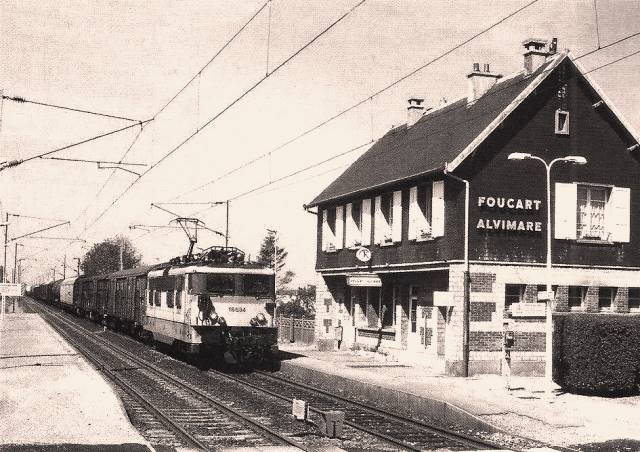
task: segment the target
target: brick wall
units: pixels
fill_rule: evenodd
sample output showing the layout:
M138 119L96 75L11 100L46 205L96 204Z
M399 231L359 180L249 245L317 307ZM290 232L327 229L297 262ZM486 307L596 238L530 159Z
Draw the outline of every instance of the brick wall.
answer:
M470 322L476 322L481 321L486 322L492 320L492 313L496 312L496 302L470 302Z
M493 286L495 282L496 278L495 273L471 273L470 278L471 282L470 287L471 292L477 292L486 293L493 292Z

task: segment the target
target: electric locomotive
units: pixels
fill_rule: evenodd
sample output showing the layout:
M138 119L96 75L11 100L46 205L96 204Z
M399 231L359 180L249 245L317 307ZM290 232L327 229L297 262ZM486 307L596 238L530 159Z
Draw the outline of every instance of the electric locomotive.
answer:
M148 272L148 286L146 302L146 313L143 329L153 335L154 340L172 345L184 352L217 361L229 361L242 362L255 359L277 365L277 330L273 322L275 303L275 275L273 270L259 265L244 262L244 253L236 248L226 247L212 247L197 255L175 258L167 265Z

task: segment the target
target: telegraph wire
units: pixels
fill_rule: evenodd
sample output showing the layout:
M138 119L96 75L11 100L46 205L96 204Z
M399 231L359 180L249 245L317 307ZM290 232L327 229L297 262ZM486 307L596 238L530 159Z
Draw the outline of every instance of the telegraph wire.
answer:
M272 153L276 152L322 127L355 109L359 107L371 99L378 96L431 65L442 59L455 51L501 24L541 0L533 0L483 29L417 68L397 79L363 99L339 112L318 124L255 158L239 166L232 169L220 176L200 186L172 198L175 199L192 193L216 182L235 173L240 170L254 163L263 159Z
M42 102L27 99L23 97L15 96L9 96L3 95L2 98L13 101L17 103L24 103L31 104L70 111L82 113L92 115L116 119L124 120L132 122L140 122L140 120L126 117L107 114L93 111L76 108L72 107L63 106Z
M265 75L239 96L220 111L208 120L194 132L185 138L183 141L163 155L159 160L154 163L137 178L132 181L128 187L122 192L95 218L91 224L84 228L83 233L92 227L138 182L146 175L174 153L180 149L194 137L211 124L241 100L255 90L259 86L291 61L320 38L341 22L356 9L367 1L361 0L358 3L329 25L313 38L288 57L273 69L270 73ZM540 0L534 0L535 3Z

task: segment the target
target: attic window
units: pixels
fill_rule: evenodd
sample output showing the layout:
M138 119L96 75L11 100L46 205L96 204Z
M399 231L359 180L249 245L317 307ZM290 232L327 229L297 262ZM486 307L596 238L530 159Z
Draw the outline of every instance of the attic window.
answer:
M555 133L563 135L569 135L569 112L564 110L558 109L555 114Z

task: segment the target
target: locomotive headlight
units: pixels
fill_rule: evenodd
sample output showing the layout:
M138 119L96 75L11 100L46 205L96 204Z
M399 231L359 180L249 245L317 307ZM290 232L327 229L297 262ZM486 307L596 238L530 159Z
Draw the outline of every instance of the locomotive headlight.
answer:
M263 325L267 323L267 320L264 314L263 313L259 313L256 315L256 319L260 325Z

